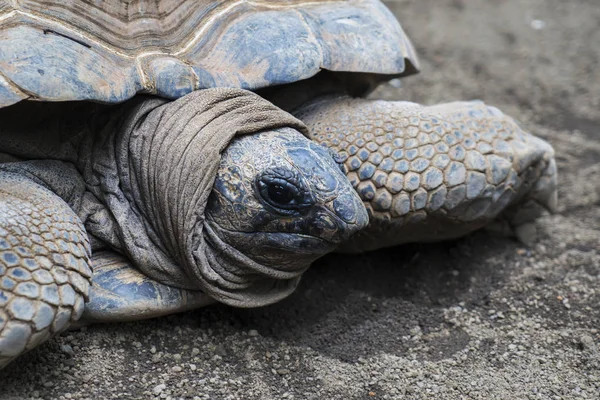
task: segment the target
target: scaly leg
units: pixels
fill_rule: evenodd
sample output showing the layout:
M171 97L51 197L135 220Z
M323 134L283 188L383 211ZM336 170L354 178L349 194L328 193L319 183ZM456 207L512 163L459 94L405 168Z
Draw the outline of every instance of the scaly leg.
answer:
M90 285L91 273L89 261L90 249L86 232L78 217L61 198L26 175L0 170L0 369L17 357L67 328L71 322L78 320L83 312Z
M123 256L108 249L93 253L92 262L94 272L89 297L82 318L78 321L77 326L101 322L120 322L152 318L185 311L205 306L216 302L203 291L186 290L162 284L150 278L142 273L129 261Z
M555 210L556 204L556 168L553 149L548 143L527 133L511 118L479 101L451 103L427 107L412 103L343 98L326 98L313 102L294 113L307 124L315 140L336 151L345 165L348 177L367 208L370 218L369 227L353 237L342 251L364 251L403 243L440 240L458 237L477 229L503 215L514 224L520 224L540 214L533 205Z

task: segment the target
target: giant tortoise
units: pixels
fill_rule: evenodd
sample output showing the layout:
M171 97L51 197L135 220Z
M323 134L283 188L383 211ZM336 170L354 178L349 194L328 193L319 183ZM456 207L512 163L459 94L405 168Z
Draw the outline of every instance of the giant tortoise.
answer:
M442 240L458 237L499 219L514 225L533 217L540 207L552 210L556 202L556 170L552 148L493 107L474 101L431 106L361 99L381 82L416 73L419 67L413 47L397 21L379 0L172 0L150 1L33 0L26 2L0 1L0 324L0 367L70 326L101 321L119 321L154 317L199 307L215 301L242 308L270 304L290 295L312 261L334 250L358 252L409 242Z

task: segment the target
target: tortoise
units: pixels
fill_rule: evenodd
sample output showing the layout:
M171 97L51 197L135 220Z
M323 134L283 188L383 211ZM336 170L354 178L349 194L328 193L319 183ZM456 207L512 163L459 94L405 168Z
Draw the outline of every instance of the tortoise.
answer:
M556 208L556 168L552 146L524 131L518 123L495 108L476 101L424 106L408 102L364 99L380 83L417 73L419 66L413 46L394 16L379 0L237 1L232 0L97 2L78 0L58 2L36 0L25 3L0 2L0 337L0 367L62 331L80 324L149 318L196 308L216 301L241 308L272 304L291 294L311 262L331 251L362 252L409 242L424 242L457 238L500 218L515 226L535 217L541 208Z

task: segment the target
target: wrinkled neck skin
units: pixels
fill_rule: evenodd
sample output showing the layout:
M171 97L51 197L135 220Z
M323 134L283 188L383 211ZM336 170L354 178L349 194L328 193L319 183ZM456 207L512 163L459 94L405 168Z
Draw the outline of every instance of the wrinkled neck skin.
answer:
M78 154L75 164L82 174L88 190L94 200L89 204L84 204L85 209L78 212L82 218L89 234L100 243L99 247L105 244L123 253L140 269L147 275L158 281L175 286L192 289L193 285L186 284L187 278L168 249L164 237L157 229L152 211L155 199L144 199L143 182L147 182L152 169L145 166L143 161L149 159L150 154L142 149L145 143L153 141L152 132L147 135L139 135L133 128L144 121L155 111L165 104L166 100L151 98L135 99L118 109L111 109L107 115L95 116L97 130L87 135L80 143Z
M195 93L196 100L165 104L163 100L148 99L132 106L124 117L115 119L96 135L90 149L82 149L80 154L91 154L91 158L80 158L79 165L89 189L105 208L89 215L85 227L96 237L125 253L145 274L160 282L187 289L202 290L217 300L233 306L252 307L273 303L287 296L295 289L301 275L315 259L333 250L342 241L367 224L366 210L328 150L310 141L296 129L285 127L301 123L267 102L257 108L252 101L234 99L212 103ZM234 138L234 131L244 133Z

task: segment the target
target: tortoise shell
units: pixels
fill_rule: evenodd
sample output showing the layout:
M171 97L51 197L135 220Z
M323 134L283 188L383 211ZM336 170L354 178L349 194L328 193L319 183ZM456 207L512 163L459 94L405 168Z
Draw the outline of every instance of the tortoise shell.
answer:
M89 100L107 103L123 102L138 93L149 93L174 99L198 89L214 87L236 87L252 90L304 80L323 70L360 73L354 75L381 74L387 77L408 75L417 71L418 65L413 47L398 22L388 9L378 0L219 0L138 0L116 1L82 0L0 0L0 108L25 99L47 101Z

